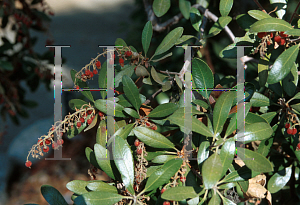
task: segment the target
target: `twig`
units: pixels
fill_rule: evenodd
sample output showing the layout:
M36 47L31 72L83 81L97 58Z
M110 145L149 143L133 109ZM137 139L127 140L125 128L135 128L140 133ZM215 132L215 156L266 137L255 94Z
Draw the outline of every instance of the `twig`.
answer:
M290 20L289 21L290 25L295 15L296 13L297 15L297 11L300 5L300 1L299 1L292 15Z
M257 5L263 12L268 13L266 11L262 6L257 0L254 0L254 1Z

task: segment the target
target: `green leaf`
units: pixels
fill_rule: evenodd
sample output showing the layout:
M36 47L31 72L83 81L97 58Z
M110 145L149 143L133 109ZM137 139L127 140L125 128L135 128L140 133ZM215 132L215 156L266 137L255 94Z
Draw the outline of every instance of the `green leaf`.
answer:
M91 91L80 91L81 95L82 94L91 101L94 102L94 99L92 94ZM86 82L81 81L80 79L76 79L76 85L77 85L81 88L87 88L87 89L89 88ZM70 71L71 77L73 82L75 82L75 75L77 72L77 71L73 69Z
M286 168L276 173L269 179L267 187L268 191L273 194L281 190L287 183L290 179L292 173L292 169L290 165L290 167L286 167Z
M250 103L251 101L253 107L257 107L270 106L270 102L268 98L265 96L257 92L255 92L250 100Z
M295 104L291 105L291 107L300 112L300 103Z
M66 184L66 188L75 193L76 194L80 195L86 193L88 193L88 189L87 191L86 186L91 182L87 181L79 180L74 180L72 181L71 181Z
M120 46L127 47L127 46L126 42L122 39L121 38L117 38L115 42L115 46Z
M176 155L161 155L154 157L152 161L154 163L166 163L168 161L177 157Z
M205 101L201 100L195 100L192 102L206 109L208 109L209 106L208 105Z
M119 128L115 133L114 135L117 136L117 135L124 139L126 139L131 131L132 131L133 127L135 124L133 123L129 124L128 124L124 126Z
M246 143L253 141L263 140L268 138L272 135L273 131L269 124L267 123L259 122L247 126L245 127L245 131L243 135L237 137L237 135L234 137L236 141L238 141Z
M143 76L149 76L150 75L146 68L144 66L138 65L136 68L135 73L138 77Z
M210 131L208 127L207 127L201 122L197 119L196 118L192 118L192 131L201 134L205 136L212 137L213 137L213 133ZM174 124L178 125L178 126L183 128L185 127L184 122L185 119L182 117L181 113L176 111L176 112L167 118L172 124Z
M68 205L64 198L58 190L53 187L49 185L42 185L41 188L41 192L46 201L51 205Z
M158 117L165 117L173 113L178 109L178 105L174 103L164 103L166 104L162 104L158 106L149 113L147 117L155 117L153 118Z
M229 14L231 9L232 9L233 4L233 0L221 0L219 5L219 9L222 16L227 16Z
M164 136L161 134L153 130L146 127L144 127L138 126L140 127L135 127L133 130L134 134L136 135L138 139L145 143L145 144L155 148L170 148L174 149L174 144Z
M291 70L297 58L299 51L299 44L298 44L289 48L280 54L279 56L274 63L272 68L270 72L269 71L268 82L269 84L273 84L278 82L284 79L288 74Z
M88 103L80 99L73 99L69 101L69 107L74 110L75 110L75 108L79 109L83 106L81 105L87 104L88 104Z
M174 187L166 190L161 196L162 198L166 200L179 201L190 198L194 198L198 196L193 187L189 186L184 186L180 187Z
M222 172L221 165L222 167L222 162L218 154L216 153L215 153L212 155L203 163L202 170L203 183L206 189L210 189L213 188L220 179L222 176Z
M228 199L224 197L222 197L222 199L223 205L235 205L237 204Z
M109 151L105 148L99 144L95 144L94 146L94 150L97 162L100 167L110 178L115 179L116 179L113 172L111 165L109 153Z
M86 147L85 152L87 158L90 163L94 166L100 169L100 167L97 162L96 158L95 153L90 147Z
M145 24L142 34L142 44L144 51L145 55L145 57L147 53L149 48L152 37L153 32L152 27L152 23L153 22L149 21Z
M160 58L153 60L151 61L155 62L158 62L162 60L171 56L172 56L172 52L169 53ZM180 40L179 38L177 42ZM177 44L176 43L176 45L177 45ZM176 74L176 76L177 76L177 75Z
M124 112L125 112L129 115L137 119L141 118L140 117L137 111L134 110L130 108L124 108Z
M168 182L173 175L179 170L182 164L182 159L178 158L179 159L174 159L170 160L163 165L163 166L154 172L150 175L143 191L144 192L150 191L155 189L164 184Z
M222 130L225 122L231 109L234 97L236 94L236 92L225 92L219 97L215 105L214 110L213 120L214 130L215 136L218 136Z
M224 28L226 26L231 22L232 18L229 16L227 16L223 17L223 16L219 18L214 24L209 31L209 35L205 37L208 37L206 38L214 36L220 33Z
M250 27L250 31L251 33L262 32L268 32L281 31L285 31L293 28L289 23L281 19L271 18L267 18L260 20L256 22Z
M291 69L291 71L282 81L283 88L286 93L290 96L293 96L296 90L296 89L298 82L298 65L295 63L294 63Z
M93 182L93 181L89 183L88 183L86 187L90 190L93 191L98 191L105 192L116 193L116 194L118 193L117 188L106 183L101 181Z
M92 121L90 125L87 125L89 126L85 128L84 131L85 132L91 129L96 126L98 118L97 114Z
M207 64L202 60L198 58L194 58L192 61L192 74L193 82L194 82L197 89L205 89L205 90L202 91L200 90L198 92L207 99L208 99L211 92L211 91L206 90L214 87L214 81L213 74L211 70Z
M98 84L100 89L107 89L107 61L105 61L101 67L101 71L100 69L98 79ZM100 91L100 92L102 99L105 99L106 95L107 97L107 92L105 91Z
M153 10L156 16L159 17L163 16L169 9L171 5L171 1L169 0L154 0L153 5Z
M115 87L118 87L119 85L122 81L122 77L125 75L128 75L126 76L130 77L132 76L134 72L134 68L137 66L134 65L125 65L123 69L115 75Z
M180 38L179 38L175 44L176 45L178 45L192 38L196 38L197 39L195 36L189 35L184 35Z
M220 157L222 164L222 166L221 166L223 170L222 171L222 176L225 175L229 167L232 163L234 157L235 151L235 141L231 139L227 140L223 145L220 153Z
M74 204L91 205L100 205L98 204L105 205L111 205L116 203L123 199L123 196L118 194L109 192L96 191L94 192L90 192L79 196L74 200Z
M113 101L101 99L95 101L95 107L102 112L106 114L107 114L107 109L115 109L115 117L127 117L123 114L122 110L124 109L124 107L118 104L113 102Z
M258 71L259 81L259 85L262 87L264 87L267 81L268 76L269 62L269 58L266 58L265 55L262 59L262 57L260 57L258 65Z
M200 26L202 22L201 14L199 10L193 7L190 10L190 20L192 25L196 31L199 31L200 27Z
M155 67L151 67L151 75L155 82L159 83L159 84L163 85L166 83L163 82L154 68Z
M257 172L271 172L273 171L273 167L270 161L260 154L256 152L246 149L238 147L237 148L237 154L243 161L250 170ZM254 160L251 160L252 159Z
M141 105L141 100L139 98L139 91L132 79L125 75L122 79L123 87L124 92L126 97L127 97L129 101L134 107L137 111L138 111Z
M118 96L119 100L118 104L124 107L133 107L126 97L125 94L120 95ZM144 95L140 94L139 93L139 97L142 103L144 103L146 101L146 97Z
M252 173L250 169L246 166L244 166L242 167L237 170L230 173L226 176L225 177L222 181L222 183L227 182L234 182L245 181L253 177L255 177Z
M179 8L181 12L184 17L184 18L188 20L190 16L190 12L191 4L189 1L183 0L179 0Z
M272 17L268 14L262 11L258 10L252 10L248 11L248 14L252 17L258 20L264 19L266 18L270 18Z
M117 135L114 140L114 144L113 153L114 161L121 175L123 183L130 193L135 194L133 187L134 179L135 179L134 174L134 167L133 158L130 147L126 140L118 136Z
M286 34L293 36L300 36L300 29L293 29L295 28L287 30L283 33Z
M256 21L257 23L257 20L253 18L248 14L241 14L237 16L236 19L237 22L240 27L246 31L250 31L249 30L253 23L254 24Z
M209 157L209 151L210 143L209 141L205 141L200 144L197 156L197 160L199 169L201 170L203 162Z
M208 205L220 205L221 203L221 199L217 193L215 192L209 202Z
M176 28L167 34L167 35L160 44L157 48L153 56L159 55L167 51L172 47L174 46L178 39L182 36L183 30L183 28L182 27L178 27Z
M262 117L270 124L272 120L276 115L278 113L274 112L270 112L260 115Z
M106 146L107 137L106 134L106 120L101 120L99 125L97 129L96 138L96 143L97 143L104 147Z

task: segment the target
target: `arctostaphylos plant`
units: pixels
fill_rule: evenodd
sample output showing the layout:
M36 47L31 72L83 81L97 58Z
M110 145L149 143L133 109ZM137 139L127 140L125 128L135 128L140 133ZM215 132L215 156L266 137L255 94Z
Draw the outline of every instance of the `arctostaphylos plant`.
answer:
M72 70L71 74L74 84L74 88L79 90L87 100L73 99L68 103L75 112L68 115L60 122L56 122L46 135L40 137L30 151L25 166L32 167L29 157L38 157L49 150L49 146L58 150L63 144L62 133L66 133L69 138L93 128L97 128L96 141L93 149L86 147L86 155L93 168L89 170L91 181L73 180L65 186L74 193L72 197L74 204L99 204L103 205L122 204L207 204L211 205L254 204L296 204L300 198L299 175L300 148L298 131L299 126L300 98L298 82L298 58L300 34L299 23L295 18L300 2L296 6L295 10L289 17L286 12L286 1L269 1L275 9L269 13L255 0L260 10L250 10L243 14L233 17L245 33L243 37L235 37L227 25L233 20L229 14L233 5L233 0L221 0L219 4L220 18L207 9L208 1L196 1L179 0L177 5L172 5L181 11L178 15L161 23L157 23L170 10L171 0L146 1L144 3L149 20L143 28L141 42L144 51L137 50L120 39L116 40L114 50L105 50L79 71ZM242 46L245 55L237 59L245 65L245 72L251 66L256 69L256 77L252 79L246 78L243 82L243 67L241 76L222 76L214 72L203 59L204 49L211 38L219 34L223 29L229 36L233 43L222 49L218 55L223 59L235 59L240 55L238 46ZM49 204L68 204L61 195L53 186L45 185L40 190ZM180 49L185 52L186 57L177 71L171 72L159 66L164 60L172 64L172 56ZM151 48L153 30L160 31L174 26L156 48ZM87 80L98 79L101 98L96 99L89 90L80 91L88 88ZM99 169L110 177L109 181L96 180L94 173ZM160 104L154 103L159 93L166 93L169 97L168 102ZM142 94L149 85L156 89L148 99ZM183 34L185 28L175 25L179 22L184 22L185 27L195 29L194 33ZM110 68L115 74L112 84ZM101 55L108 59L104 62L100 62ZM236 98L242 92L243 100ZM209 19L215 22L210 28ZM59 138L54 141L54 132ZM191 60L188 59L189 48ZM107 94L113 92L113 97Z

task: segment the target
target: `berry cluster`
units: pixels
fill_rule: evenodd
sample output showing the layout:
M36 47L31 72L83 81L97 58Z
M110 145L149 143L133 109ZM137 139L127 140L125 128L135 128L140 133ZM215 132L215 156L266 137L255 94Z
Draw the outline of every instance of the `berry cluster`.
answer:
M290 123L286 123L285 126L285 127L287 130L287 134L291 135L295 135L297 133L297 129L292 127L290 127Z
M132 51L130 50L125 51L123 55L121 51L120 53L118 49L116 51L118 52L119 62L120 66L123 67L124 67L124 64L125 60L128 60L126 59L132 56ZM114 61L113 59L110 59L109 64L112 65L114 64ZM114 53L114 58L115 60L115 58L116 57Z

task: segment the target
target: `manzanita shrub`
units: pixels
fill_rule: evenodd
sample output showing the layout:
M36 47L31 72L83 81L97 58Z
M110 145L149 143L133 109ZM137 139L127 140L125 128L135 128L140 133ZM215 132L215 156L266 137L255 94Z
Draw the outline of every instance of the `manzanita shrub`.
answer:
M92 181L73 180L65 186L74 193L72 197L74 204L99 204L103 205L122 204L207 204L211 205L254 204L296 204L300 199L299 170L300 151L299 140L299 127L300 97L298 83L298 54L299 50L300 22L295 18L300 2L288 22L285 19L286 1L269 1L277 8L268 14L256 0L260 10L251 10L234 18L240 26L246 31L244 36L235 38L233 43L219 52L222 58L234 58L238 56L236 46L248 46L244 51L246 56L241 59L245 64L250 62L258 64L257 78L250 82L245 82L245 104L238 106L237 97L237 76L226 76L221 79L217 73L213 73L201 57L201 50L194 49L192 53L192 88L203 88L199 90L193 90L191 108L192 135L188 139L192 145L192 150L187 150L185 134L185 115L187 104L184 98L187 83L184 79L185 65L180 71L170 72L158 69L160 62L173 55L169 50L177 45L187 46L192 41L201 48L209 38L219 34L223 29L232 36L230 29L225 26L233 20L229 15L234 0L220 0L220 18L218 18L203 7L207 1L199 1L191 7L192 1L179 0L179 19L189 20L196 31L197 35L183 35L184 27L175 27L164 38L153 54L148 52L151 42L153 30L160 28L153 18L144 25L141 42L144 50L139 52L133 47L128 45L121 39L117 39L113 51L105 50L78 72L72 69L71 74L76 89L88 88L86 81L97 78L100 88L107 88L108 65L114 66L115 78L115 97L107 98L107 90L100 91L101 99L95 99L91 91L80 91L88 100L73 99L68 103L75 112L65 116L64 120L55 124L46 135L40 137L29 153L26 163L27 168L33 166L28 157L38 157L49 150L49 146L57 150L63 145L62 132L70 138L97 126L96 143L93 148L86 147L86 157L93 167L89 172ZM170 8L171 0L155 0L145 9L156 17L162 17ZM59 192L53 187L45 185L40 189L48 203L55 205L67 203ZM168 92L172 95L168 103L152 106L151 102L160 92ZM140 93L140 88L146 85L161 87L148 99ZM114 110L115 130L113 134L107 133L107 117L109 110ZM111 177L109 181L96 180L94 173L98 168ZM243 109L244 130L237 130L237 120L242 118L237 115L239 109ZM215 24L209 29L205 29L205 22L209 19L215 20ZM100 62L99 56L107 57L106 62ZM177 23L175 18L164 26ZM58 141L54 142L54 132L58 137ZM241 142L243 146L236 146L236 142Z

